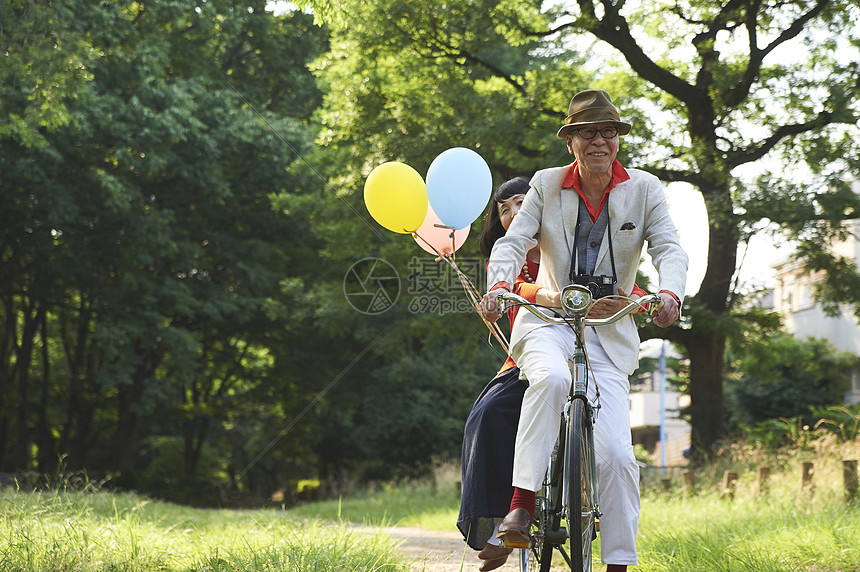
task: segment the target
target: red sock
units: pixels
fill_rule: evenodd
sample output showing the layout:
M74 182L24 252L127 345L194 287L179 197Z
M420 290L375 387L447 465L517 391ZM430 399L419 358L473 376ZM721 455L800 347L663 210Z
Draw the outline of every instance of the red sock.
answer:
M515 486L510 508L511 512L512 511L518 508L523 508L529 513L529 517L533 518L536 506L536 502L535 498L537 493L516 487Z
M606 572L627 572L627 565L608 564L607 567Z

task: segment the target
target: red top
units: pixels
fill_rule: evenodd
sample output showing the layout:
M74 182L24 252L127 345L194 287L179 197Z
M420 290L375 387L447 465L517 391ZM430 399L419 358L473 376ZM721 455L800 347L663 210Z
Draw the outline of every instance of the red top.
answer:
M562 184L562 188L574 188L585 203L591 219L595 222L598 216L603 209L608 199L609 192L619 183L629 180L631 178L623 166L616 158L612 165L612 175L609 183L604 191L598 206L595 208L593 204L585 195L580 185L580 178L579 174L578 163L574 162L567 174Z
M515 280L512 292L524 298L531 303L535 303L537 293L541 288L533 283L526 280L522 271ZM531 260L527 259L526 263L529 274L533 277L537 276L539 265ZM497 375L516 366L514 361L509 355L501 368L497 373ZM507 312L511 326L512 325L519 310L519 306L513 306Z

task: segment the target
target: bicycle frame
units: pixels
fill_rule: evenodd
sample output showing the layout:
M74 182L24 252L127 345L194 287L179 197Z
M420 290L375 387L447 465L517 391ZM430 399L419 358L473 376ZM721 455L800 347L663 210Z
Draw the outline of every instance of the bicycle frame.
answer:
M593 427L599 410L599 391L596 391L594 401L590 401L587 396L588 378L588 365L582 336L577 336L574 355L571 361L573 376L570 392L563 416L562 433L566 433L565 457L563 466L564 476L563 483L567 489L562 492L565 514L571 540L571 559L565 558L572 569L587 571L591 569L591 543L596 536L597 523L600 516L598 494L596 464L594 449ZM564 557L564 551L559 547Z
M545 481L542 496L539 492L529 548L522 549L520 555L521 572L529 572L529 554L533 554L541 572L549 572L553 549L559 550L570 568L577 571L587 572L591 570L591 543L596 537L599 512L596 464L594 449L593 426L599 410L599 392L595 386L595 401L588 400L588 362L584 339L584 331L586 326L601 326L613 323L637 309L650 305L648 312L653 316L663 304L658 295L651 295L630 302L614 315L600 319L585 318L593 302L592 294L586 286L573 284L562 289L561 298L566 315L547 316L537 306L514 294L503 294L499 296L500 303L523 306L545 322L568 326L574 331L576 340L574 352L570 359L572 377L570 390L563 412L558 444L551 460ZM566 553L564 546L569 538L571 542L571 556ZM562 518L567 522L568 530L561 526Z

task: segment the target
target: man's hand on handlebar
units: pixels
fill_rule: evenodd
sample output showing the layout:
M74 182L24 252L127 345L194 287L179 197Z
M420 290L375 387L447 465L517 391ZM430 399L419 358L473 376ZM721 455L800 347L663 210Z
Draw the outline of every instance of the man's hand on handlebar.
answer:
M483 318L489 322L496 322L501 316L500 306L497 297L501 294L508 293L508 290L501 288L497 288L486 293L478 306L478 311Z
M663 302L662 310L653 318L653 323L660 327L667 327L672 325L680 316L680 308L675 298L666 292L657 293Z
M608 297L599 299L594 302L587 315L588 320L600 321L609 319L605 323L613 323L616 319L628 314L630 309L636 309L631 304L629 296L623 289L619 287L619 297ZM667 327L671 325L679 318L680 308L675 298L667 292L661 292L656 295L652 294L638 300L654 305L658 297L661 308L653 315L653 323L660 327ZM486 293L478 306L478 311L483 318L489 322L496 322L502 314L501 304L498 298L501 294L509 294L509 290L502 288L497 288ZM536 301L539 306L560 307L559 293L548 291L542 288L537 292ZM531 311L532 305L517 296ZM546 321L556 322L542 318Z

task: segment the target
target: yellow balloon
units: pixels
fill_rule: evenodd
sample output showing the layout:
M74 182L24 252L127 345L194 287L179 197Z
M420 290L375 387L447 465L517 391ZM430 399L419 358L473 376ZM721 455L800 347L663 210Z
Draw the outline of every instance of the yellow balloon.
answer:
M425 218L428 206L428 200L424 181L420 174L408 165L397 162L387 162L376 167L367 178L364 188L364 200L370 214L378 223L387 229L398 233L411 234L421 226Z

